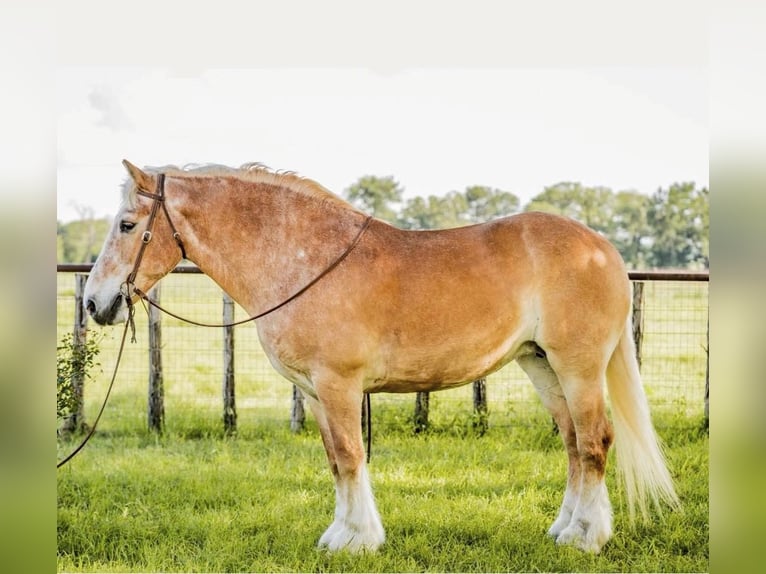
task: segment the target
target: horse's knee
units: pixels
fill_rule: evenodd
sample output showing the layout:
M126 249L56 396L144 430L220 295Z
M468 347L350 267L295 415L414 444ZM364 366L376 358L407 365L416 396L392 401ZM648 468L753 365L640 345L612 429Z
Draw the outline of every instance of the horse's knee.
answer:
M331 429L332 433L333 459L332 469L334 476L346 478L355 478L358 474L364 465L365 457L363 445L360 431L359 436L355 436L353 432L345 432L341 429Z

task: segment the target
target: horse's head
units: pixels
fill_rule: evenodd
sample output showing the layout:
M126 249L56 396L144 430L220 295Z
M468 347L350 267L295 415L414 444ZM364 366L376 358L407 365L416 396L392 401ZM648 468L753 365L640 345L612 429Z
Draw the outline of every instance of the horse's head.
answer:
M126 297L137 298L134 287L146 293L160 279L175 267L181 258L181 250L175 239L167 208L160 204L164 201L151 197L157 193L158 174L141 170L127 161L122 160L130 175L124 184L123 199L101 251L86 283L84 298L86 309L96 322L103 325L119 323L127 319L128 309ZM136 270L131 282L128 277Z

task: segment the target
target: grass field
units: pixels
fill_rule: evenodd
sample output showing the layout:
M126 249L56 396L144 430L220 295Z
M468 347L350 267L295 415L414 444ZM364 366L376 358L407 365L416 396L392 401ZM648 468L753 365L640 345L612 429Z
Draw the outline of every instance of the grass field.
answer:
M310 417L302 434L291 434L288 425L290 387L262 361L252 328L237 329L237 378L238 432L234 438L223 436L220 403L221 336L168 319L163 322L163 359L166 372L166 432L160 437L146 431L146 342L144 318L138 324L139 344L129 347L114 393L95 438L76 459L58 472L58 571L87 572L219 572L248 571L365 572L438 571L695 572L708 571L708 435L702 427L705 357L706 289L665 291L650 285L647 291L647 329L643 369L648 393L683 504L683 510L631 528L627 523L614 474L612 450L607 478L615 511L615 536L597 557L557 546L544 534L556 514L565 485L566 461L562 445L524 376L501 371L489 380L490 432L480 437L471 433L470 387L432 395L432 429L415 436L411 427L412 397L373 397L374 439L370 471L388 541L377 554L329 554L314 547L332 517L335 495L318 433ZM202 279L191 296L179 287L188 277L170 277L163 289L163 301L200 320L220 319L220 294ZM86 386L86 419L92 420L109 377L121 328L104 331L100 370ZM59 280L59 337L71 327L71 289L65 277ZM72 447L72 442L59 442L60 457Z
M699 572L708 570L708 440L695 421L665 421L667 450L684 506L682 511L631 529L627 524L612 471L607 477L615 508L615 536L597 557L557 546L544 534L556 513L565 484L566 464L562 448L544 420L512 429L492 430L482 438L442 429L419 436L395 430L375 437L371 474L388 539L378 554L329 554L314 547L333 514L334 494L321 443L313 423L301 435L290 434L286 424L260 423L228 439L216 428L198 427L194 433L167 432L160 438L134 428L100 434L75 461L59 471L58 504L58 566L60 571L120 572L277 572L290 571L399 572L430 571Z

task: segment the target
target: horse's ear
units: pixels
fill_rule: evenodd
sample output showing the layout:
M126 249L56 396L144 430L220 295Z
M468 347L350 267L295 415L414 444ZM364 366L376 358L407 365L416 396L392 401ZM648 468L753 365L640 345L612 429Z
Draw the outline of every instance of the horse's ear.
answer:
M147 191L151 191L153 186L152 178L147 174L127 160L123 159L123 164L132 178L140 189Z

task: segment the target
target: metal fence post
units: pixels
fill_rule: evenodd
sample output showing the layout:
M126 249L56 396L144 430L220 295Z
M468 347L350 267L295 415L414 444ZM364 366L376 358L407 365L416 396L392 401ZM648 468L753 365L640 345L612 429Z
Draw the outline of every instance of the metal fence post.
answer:
M222 390L223 398L223 413L224 431L228 434L236 433L237 423L237 417L235 397L234 341L234 326L226 326L224 329L223 360L224 361ZM223 324L229 324L234 321L234 302L228 294L223 293Z
M164 385L161 346L161 312L152 305L148 305L149 360L148 405L147 409L149 430L158 432L162 432L164 424ZM160 284L157 284L148 294L153 301L160 302L161 293Z

